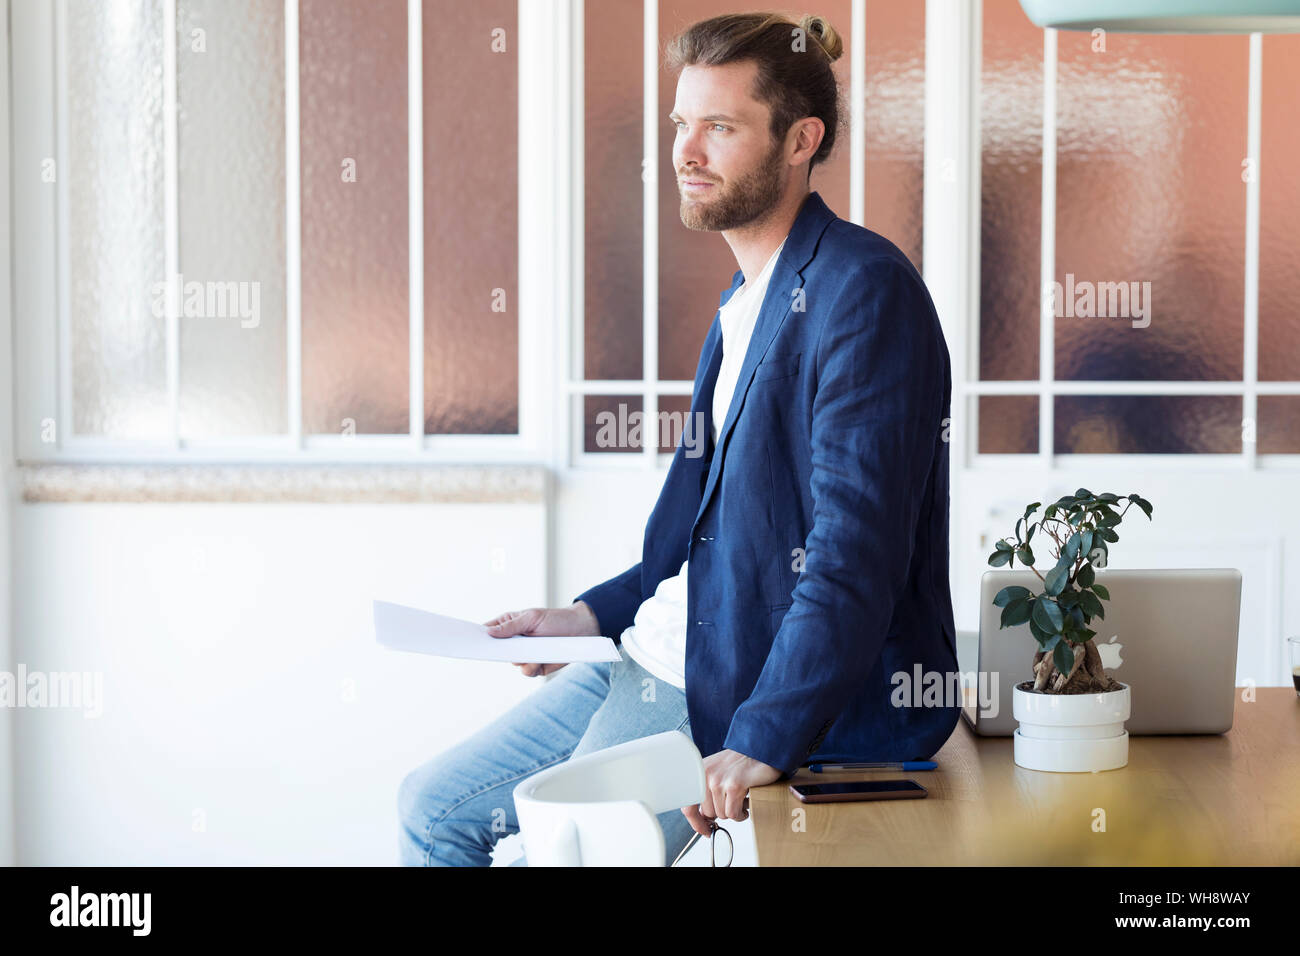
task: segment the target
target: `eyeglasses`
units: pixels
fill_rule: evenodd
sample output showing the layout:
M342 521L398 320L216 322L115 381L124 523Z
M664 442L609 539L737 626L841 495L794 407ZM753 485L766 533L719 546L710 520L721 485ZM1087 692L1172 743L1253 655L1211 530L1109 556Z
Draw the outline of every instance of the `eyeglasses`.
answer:
M726 836L728 845L728 855L723 866L730 867L734 856L734 844L728 831L714 821L710 821L710 866L714 867L718 866L716 854L716 838L719 832ZM672 865L676 866L701 837L700 833L696 832L675 859Z

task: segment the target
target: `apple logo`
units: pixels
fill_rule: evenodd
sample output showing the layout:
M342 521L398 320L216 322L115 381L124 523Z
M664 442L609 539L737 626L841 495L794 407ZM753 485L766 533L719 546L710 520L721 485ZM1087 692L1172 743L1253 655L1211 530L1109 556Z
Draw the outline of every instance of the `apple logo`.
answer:
M1111 670L1118 668L1123 662L1121 651L1123 644L1117 641L1118 634L1111 636L1109 643L1103 644L1096 644L1101 662L1104 668Z

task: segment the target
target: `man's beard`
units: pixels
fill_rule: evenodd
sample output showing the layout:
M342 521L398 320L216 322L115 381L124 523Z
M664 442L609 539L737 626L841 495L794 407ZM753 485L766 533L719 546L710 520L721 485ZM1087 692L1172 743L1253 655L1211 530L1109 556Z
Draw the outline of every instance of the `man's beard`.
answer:
M714 185L715 191L722 190L718 197L708 202L697 201L683 196L680 205L681 220L687 228L704 231L723 231L738 228L755 221L775 207L780 199L783 168L782 144L778 140L773 149L754 171L736 179L726 186Z

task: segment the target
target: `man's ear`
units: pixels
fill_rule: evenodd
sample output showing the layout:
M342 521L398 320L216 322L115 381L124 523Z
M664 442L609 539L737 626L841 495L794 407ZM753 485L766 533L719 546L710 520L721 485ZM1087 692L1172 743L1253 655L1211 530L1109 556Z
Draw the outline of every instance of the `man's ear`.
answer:
M823 121L816 117L805 117L792 124L790 132L795 149L791 157L792 161L797 158L810 163L819 148L824 137L825 127Z

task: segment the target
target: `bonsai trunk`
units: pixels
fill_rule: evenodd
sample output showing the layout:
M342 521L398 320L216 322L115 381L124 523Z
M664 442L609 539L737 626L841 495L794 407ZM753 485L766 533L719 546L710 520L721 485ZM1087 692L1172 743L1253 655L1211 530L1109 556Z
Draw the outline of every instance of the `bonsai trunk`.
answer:
M1107 692L1119 689L1119 684L1104 671L1100 657L1092 639L1081 644L1071 645L1074 653L1074 662L1068 674L1063 674L1056 668L1053 655L1040 650L1035 653L1033 690L1046 693L1070 694Z

